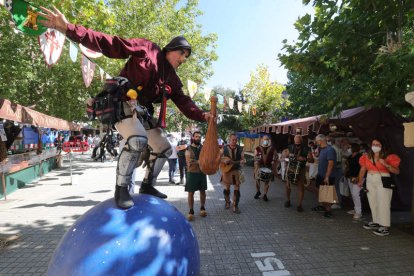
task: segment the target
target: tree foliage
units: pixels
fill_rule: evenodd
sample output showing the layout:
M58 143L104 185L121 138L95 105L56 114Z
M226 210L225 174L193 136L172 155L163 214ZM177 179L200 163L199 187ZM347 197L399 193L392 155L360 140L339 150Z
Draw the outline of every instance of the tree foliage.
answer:
M252 113L243 115L243 124L247 126L256 126L261 124L278 122L285 113L286 108L289 106L289 100L282 94L286 87L270 80L270 74L267 66L263 65L259 65L256 70L256 72L251 74L249 82L244 87L242 92L243 98L251 107L256 106L256 116L252 116Z
M145 37L157 43L162 47L173 37L179 35L185 35L192 45L193 49L192 54L187 63L177 72L183 81L189 78L200 83L212 75L211 63L218 58L214 51L217 38L215 34L202 35L201 26L195 23L195 18L200 15L197 0L180 1L176 0L112 0L108 1L100 0L87 1L81 0L54 0L52 1L39 1L35 3L49 7L54 5L65 14L70 22L83 25L87 27L113 35L118 35L124 37ZM98 93L102 86L98 70L96 68L94 80L89 88L84 87L80 66L80 59L79 55L76 63L72 63L69 57L69 43L66 42L59 62L50 69L46 66L37 41L37 37L32 37L15 32L9 13L4 9L0 9L0 85L1 97L26 106L36 104L35 109L46 114L72 121L86 121L84 103L87 98ZM112 76L117 76L126 61L102 57L93 61Z
M295 26L299 33L297 41L291 44L284 40L285 54L279 55L281 62L288 70L288 78L287 91L292 103L290 109L292 116L300 117L331 112L337 113L344 109L359 106L386 106L401 114L408 114L411 109L404 101L404 94L413 89L414 73L414 46L413 33L414 1L394 0L387 1L377 0L362 1L354 0L303 0L304 4L312 3L315 8L315 16L307 14L296 21Z

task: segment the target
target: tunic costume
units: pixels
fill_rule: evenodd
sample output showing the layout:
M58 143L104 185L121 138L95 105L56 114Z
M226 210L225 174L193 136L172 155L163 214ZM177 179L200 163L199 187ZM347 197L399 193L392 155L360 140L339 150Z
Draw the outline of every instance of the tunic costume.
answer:
M188 192L203 191L207 190L207 178L205 174L201 172L200 168L198 163L192 163L193 160L199 160L199 156L202 148L201 144L199 147L195 147L191 145L192 146L189 146L186 152L189 156L190 162L187 163L187 173L185 189Z
M265 167L271 169L273 173L272 163L274 159L275 154L277 154L275 149L271 146L265 147L261 146L257 146L256 149L257 155L260 156L260 160L259 158L258 163L259 166L255 168L255 170L254 174L256 179L257 179L259 169L263 167Z
M293 155L299 164L300 168L297 176L296 177L296 182L299 184L304 185L306 181L306 164L307 160L306 160L310 149L304 145L301 144L298 148L295 144L293 144L288 147L289 151L289 153ZM298 157L302 157L305 158L305 161L298 161ZM288 177L287 181L290 182Z
M222 173L222 182L226 184L239 185L241 184L239 179L240 175L240 167L241 169L240 163L237 163L232 165L232 167L230 171L226 173ZM223 152L223 156L228 157L233 161L240 161L241 159L241 154L243 150L242 146L236 145L236 149L231 149L229 145L227 145L226 147L225 145Z

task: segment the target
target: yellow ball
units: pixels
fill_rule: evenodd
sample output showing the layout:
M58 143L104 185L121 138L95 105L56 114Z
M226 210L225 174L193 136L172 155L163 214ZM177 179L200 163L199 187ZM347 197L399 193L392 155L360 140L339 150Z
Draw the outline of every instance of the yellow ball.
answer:
M129 89L127 93L127 96L131 99L136 100L138 95L136 91L132 89Z

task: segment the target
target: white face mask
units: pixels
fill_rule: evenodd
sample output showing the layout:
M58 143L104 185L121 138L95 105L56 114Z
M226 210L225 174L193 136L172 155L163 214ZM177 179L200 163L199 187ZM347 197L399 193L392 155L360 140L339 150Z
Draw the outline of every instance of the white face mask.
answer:
M352 149L350 148L348 148L347 151L349 154L352 154Z
M331 146L332 146L332 142L330 141L328 141L327 144Z
M371 148L374 153L377 153L381 151L381 147L377 146L372 146Z
M262 143L263 146L267 146L269 143L269 141L268 140L264 140Z

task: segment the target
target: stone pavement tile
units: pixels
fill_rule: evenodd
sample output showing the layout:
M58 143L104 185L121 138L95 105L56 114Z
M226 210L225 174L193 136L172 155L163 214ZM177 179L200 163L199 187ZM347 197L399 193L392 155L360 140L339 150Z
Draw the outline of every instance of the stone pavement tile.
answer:
M292 191L292 208L284 208L284 185L278 180L270 185L269 202L254 199L255 187L251 180L252 168L245 168L248 181L241 186L241 197L240 208L243 213L236 215L224 208L223 189L219 181L219 174L208 176L207 205L208 216L204 219L197 216L192 225L198 238L201 260L201 275L263 275L258 265L270 264L276 273L278 269L276 259L292 275L374 275L392 274L409 275L414 273L412 258L414 254L414 238L396 229L392 229L392 234L388 237L378 237L361 227L364 222L352 222L345 210L335 210L333 218L328 220L323 218L320 213L309 211L317 204L315 195L306 191L304 205L305 213L298 213L295 208L297 200L296 186ZM67 162L64 168L53 171L33 183L28 188L17 191L9 196L7 201L0 201L0 233L19 233L23 237L14 244L0 251L0 276L20 272L19 268L32 275L37 271L39 275L44 275L53 252L62 236L75 220L96 204L113 196L116 163L104 163L90 162L86 156L76 156L72 163L74 176L71 183ZM169 195L168 201L184 214L188 213L187 198L183 185L168 185L167 165L160 174L158 188ZM195 200L196 214L199 207L199 194L196 193ZM143 169L138 169L138 184L143 173Z

